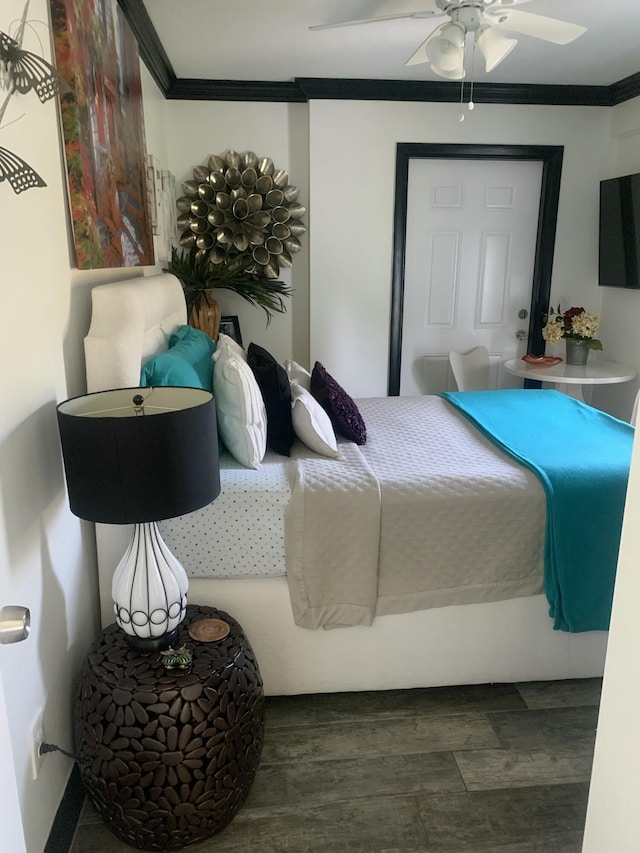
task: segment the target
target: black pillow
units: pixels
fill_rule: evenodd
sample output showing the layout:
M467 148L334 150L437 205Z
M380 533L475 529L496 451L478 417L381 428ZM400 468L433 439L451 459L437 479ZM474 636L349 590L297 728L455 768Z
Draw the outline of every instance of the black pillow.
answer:
M336 432L359 445L365 445L367 436L365 423L354 401L326 370L320 362L316 361L311 375L310 386L311 393L327 413Z
M250 343L247 353L247 359L255 377L264 401L267 418L267 446L282 455L290 456L290 452L295 436L292 424L290 383L286 371L273 357L268 351L254 343Z

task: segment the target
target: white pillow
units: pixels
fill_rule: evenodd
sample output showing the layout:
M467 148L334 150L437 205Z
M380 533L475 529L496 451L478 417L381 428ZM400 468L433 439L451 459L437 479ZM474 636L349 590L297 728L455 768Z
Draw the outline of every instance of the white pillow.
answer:
M230 348L233 353L241 357L246 363L247 359L247 353L242 346L239 345L233 338L223 333L218 333L217 348L227 347Z
M261 392L250 366L230 346L224 345L214 352L212 357L214 361L213 386L216 408L218 431L225 446L238 462L248 468L259 468L266 451L267 417Z
M299 440L316 453L334 458L342 458L338 450L334 430L328 415L315 398L296 381L290 383L292 399L292 422L294 431Z
M290 382L298 382L301 387L306 391L310 391L310 386L311 374L303 367L294 361L286 359L283 364L288 376Z

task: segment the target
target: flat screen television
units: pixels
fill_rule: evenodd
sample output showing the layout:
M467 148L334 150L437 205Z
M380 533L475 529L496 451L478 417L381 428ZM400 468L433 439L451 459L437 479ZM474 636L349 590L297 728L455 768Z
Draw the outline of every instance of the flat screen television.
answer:
M604 180L600 184L599 239L599 286L640 289L640 173Z

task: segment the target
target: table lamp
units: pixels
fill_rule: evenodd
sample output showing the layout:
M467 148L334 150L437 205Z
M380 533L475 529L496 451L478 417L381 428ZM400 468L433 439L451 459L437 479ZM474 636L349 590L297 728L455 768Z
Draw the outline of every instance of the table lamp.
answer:
M123 630L130 645L141 650L163 649L173 644L186 613L188 582L186 571L162 540L156 521L187 514L212 502L220 493L220 484L215 407L212 393L195 388L161 387L108 390L69 399L56 407L71 512L82 519L111 524L134 524L132 539L114 574L112 588L116 621Z

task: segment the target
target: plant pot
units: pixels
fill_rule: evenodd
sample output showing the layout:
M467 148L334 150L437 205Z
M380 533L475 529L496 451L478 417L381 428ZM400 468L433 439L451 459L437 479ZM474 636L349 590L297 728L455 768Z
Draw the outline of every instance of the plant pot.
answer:
M578 340L567 338L565 339L566 347L566 364L576 366L584 366L587 362L589 351L588 341L584 340Z
M200 297L192 303L189 313L188 321L191 326L205 332L213 341L217 341L218 334L220 325L221 313L219 305L213 296L214 289L206 289L201 292Z

